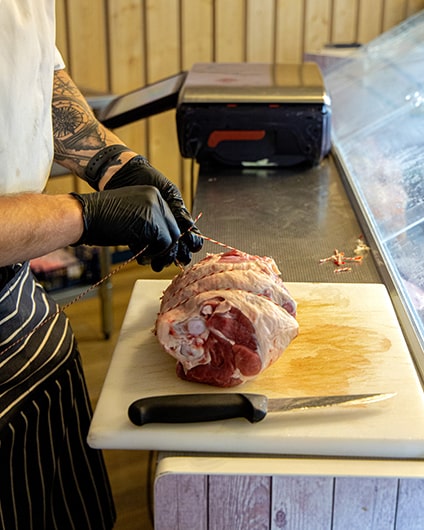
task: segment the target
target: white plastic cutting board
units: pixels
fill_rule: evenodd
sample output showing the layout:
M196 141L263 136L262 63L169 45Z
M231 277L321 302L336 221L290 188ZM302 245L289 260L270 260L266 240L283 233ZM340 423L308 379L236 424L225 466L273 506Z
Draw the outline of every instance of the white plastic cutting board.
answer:
M138 280L135 285L120 335L93 418L88 438L89 445L96 448L140 449L214 452L417 458L424 457L424 405L423 392L385 287L379 284L350 284L286 283L287 287L298 303L299 334L279 360L254 381L228 390L179 380L175 373L175 360L163 351L152 331L158 309L161 294L168 284L169 280ZM150 424L140 427L134 426L127 417L128 406L136 399L153 395L204 392L229 392L260 392L270 397L283 397L372 392L396 392L397 396L386 401L359 407L342 406L324 409L270 414L261 422L253 425L243 419L193 424Z

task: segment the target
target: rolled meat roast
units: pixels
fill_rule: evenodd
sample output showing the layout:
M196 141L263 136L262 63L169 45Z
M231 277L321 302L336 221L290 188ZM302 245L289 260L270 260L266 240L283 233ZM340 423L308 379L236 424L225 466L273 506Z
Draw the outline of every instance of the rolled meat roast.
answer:
M156 321L155 331L158 339L165 350L177 360L177 375L183 379L223 387L235 386L256 377L276 360L298 334L298 324L296 318L296 303L283 284L277 265L272 258L256 256L233 250L225 253L211 254L175 277L163 294L159 314Z

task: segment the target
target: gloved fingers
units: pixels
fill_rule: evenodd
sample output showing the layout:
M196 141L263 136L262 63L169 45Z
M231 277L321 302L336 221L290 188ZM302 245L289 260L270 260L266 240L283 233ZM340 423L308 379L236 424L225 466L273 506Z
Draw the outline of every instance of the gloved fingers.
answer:
M114 189L136 185L148 185L156 187L159 191L162 197L168 204L176 217L188 217L190 221L189 227L193 222L186 208L181 194L177 186L174 184L157 169L153 167L145 157L138 155L125 164L122 168L118 170L106 184L105 189Z
M179 228L173 215L168 205L160 196L159 192L156 190L159 199L157 203L157 207L151 209L155 222L150 223L146 223L145 228L142 233L138 232L135 225L132 238L133 243L130 247L134 254L138 253L142 241L149 241L147 248L137 258L138 264L150 264L153 270L159 272L165 267L173 263L176 259L180 234Z
M80 195L72 194L81 204L84 223L84 232L78 244L82 243L103 246L128 245L135 254L142 252L139 257L139 262L150 263L151 259L157 256L166 256L162 259L162 263L171 263L175 258L177 251L177 243L180 237L181 233L175 218L166 202L161 196L157 188L150 186L135 186L120 189Z
M158 272L162 271L165 267L169 266L174 263L175 263L177 254L176 250L179 245L174 245L170 252L166 253L166 254L153 257L151 261L151 267L154 272Z
M201 250L203 246L204 240L199 236L200 232L196 225L195 226L194 221L188 212L185 208L179 209L177 210L172 208L172 205L169 206L174 216L181 233L180 238L180 243L183 243L187 248L189 252L195 253Z
M181 239L186 245L190 251L194 253L200 251L203 245L203 238L199 237L200 232L198 228L194 223L194 221L188 211L184 207L182 208L175 209L171 203L170 207L176 220L181 232Z
M139 265L146 266L150 265L151 261L151 257L143 255L145 254L143 253L138 256L137 256L136 260ZM129 245L130 250L133 252L133 255L137 255L138 252L136 248L132 247L132 245Z
M196 235L195 229L198 229L194 226L195 227L191 230L187 232L181 237L181 241L187 246L190 251L194 253L198 252L202 249L204 241L200 236Z
M159 254L152 253L148 247L136 258L139 265L150 265L153 271L158 272L171 265L174 264L188 265L191 261L192 257L192 253L186 243L181 239L170 247L167 251ZM141 249L134 245L130 245L130 248L135 256Z
M160 272L164 268L176 262L177 258L177 253L178 245L175 241L171 246L164 251L158 253L152 252L148 252L148 248L137 257L138 264L143 265L150 265L153 271ZM130 244L130 248L135 256L137 253L137 247Z
M184 239L180 239L178 243L178 247L176 257L176 261L178 264L187 265L189 264L192 258L192 254L190 250L183 240Z
M177 186L175 185L158 170L152 166L145 157L138 155L125 164L121 169L116 172L106 185L104 189L113 189L135 185L148 185L156 187L164 200L166 201L172 212L176 220L185 243L191 252L197 252L203 247L203 240L197 236L193 235L194 231L198 231L190 214L186 208L180 192Z
M175 262L176 251L172 250L166 252L162 254L151 255L147 254L147 248L145 253L143 252L136 258L139 265L150 265L153 271L160 272L164 268L170 265ZM141 251L136 249L138 248L130 244L130 248L134 255L135 255ZM175 244L173 248L177 248Z
M147 248L145 253L143 253L137 258L137 262L141 265L150 265L153 271L158 272L162 271L165 268L173 264L178 264L187 265L191 262L192 254L187 245L180 239L180 240L164 253L152 255L148 253ZM133 253L136 254L135 248L132 248Z

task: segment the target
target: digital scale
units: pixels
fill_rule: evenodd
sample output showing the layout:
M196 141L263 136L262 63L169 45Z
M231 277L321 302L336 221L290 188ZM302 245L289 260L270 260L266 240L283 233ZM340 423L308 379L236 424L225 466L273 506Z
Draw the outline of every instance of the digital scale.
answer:
M183 72L115 98L97 116L107 127L114 128L176 107L176 122L179 145L182 156L194 159L198 162L234 166L290 166L302 163L318 164L329 151L331 143L331 105L318 64L311 62L295 64L245 63L195 63L190 71Z

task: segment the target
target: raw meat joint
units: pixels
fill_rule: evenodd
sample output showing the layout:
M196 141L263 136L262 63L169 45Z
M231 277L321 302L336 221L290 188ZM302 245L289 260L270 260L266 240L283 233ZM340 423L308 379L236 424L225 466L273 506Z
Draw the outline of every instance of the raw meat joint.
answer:
M177 375L183 379L223 387L235 386L256 377L276 360L298 334L298 324L296 318L296 303L283 284L276 263L272 258L255 256L233 250L219 254L210 254L206 258L177 275L163 294L155 329L157 337L164 349L177 360Z

